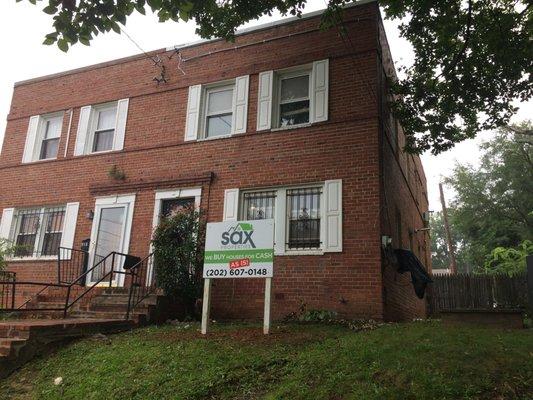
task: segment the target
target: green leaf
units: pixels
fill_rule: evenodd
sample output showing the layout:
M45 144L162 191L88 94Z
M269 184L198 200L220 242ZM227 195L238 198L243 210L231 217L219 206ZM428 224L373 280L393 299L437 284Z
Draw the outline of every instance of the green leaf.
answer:
M58 11L57 7L50 5L46 7L43 10L46 14L53 15Z
M115 32L119 34L121 34L121 29L119 25L116 22L112 21L111 22L111 29Z
M90 46L90 40L85 37L79 37L79 42L86 46Z
M51 45L55 43L57 39L53 38L46 37L44 41L43 42L44 45Z
M62 38L57 41L57 45L60 50L66 53L69 49L69 45L67 41L64 39Z

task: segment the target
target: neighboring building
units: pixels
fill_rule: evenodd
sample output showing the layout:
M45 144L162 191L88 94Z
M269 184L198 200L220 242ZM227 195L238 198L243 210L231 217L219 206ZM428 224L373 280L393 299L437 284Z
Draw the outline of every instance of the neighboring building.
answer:
M389 112L387 82L395 73L377 2L363 1L345 10L344 22L347 38L343 39L337 29L319 30L319 12L241 31L233 44L218 39L191 44L152 52L148 56L161 60L157 65L144 54L16 83L0 161L0 236L26 246L9 263L9 267L21 280L55 281L58 245L79 248L83 239L91 238L91 261L114 250L143 257L149 253L151 233L161 215L177 207L193 203L205 210L209 221L275 218L275 268L272 313L278 319L301 308L335 310L343 317L400 320L425 315L425 301L415 297L408 274L400 275L382 252L383 235L392 238L393 247L410 248L429 270L430 266L429 243L423 216L428 209L425 175L419 158L400 151L406 141L401 128ZM214 318L261 318L264 280L215 280L212 308ZM167 79L157 84L153 76Z

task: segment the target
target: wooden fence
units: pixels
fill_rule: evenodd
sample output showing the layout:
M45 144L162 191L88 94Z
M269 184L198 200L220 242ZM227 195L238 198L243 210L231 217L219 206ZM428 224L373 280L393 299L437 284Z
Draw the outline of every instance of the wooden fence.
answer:
M528 292L526 274L510 277L506 275L455 274L457 275L444 275L432 276L433 281L429 289L429 302L431 314L437 314L441 311L451 311L472 310L481 311L514 310L525 309L528 305Z

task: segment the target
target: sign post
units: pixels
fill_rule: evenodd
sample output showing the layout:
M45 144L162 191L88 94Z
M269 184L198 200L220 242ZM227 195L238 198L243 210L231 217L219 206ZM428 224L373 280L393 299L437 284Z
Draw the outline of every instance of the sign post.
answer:
M270 328L270 315L274 249L274 220L255 220L253 221L229 221L217 223L207 223L207 230L203 272L204 286L201 334L207 334L209 327L209 318L211 298L211 289L212 279L237 278L265 278L265 295L263 332L268 335Z

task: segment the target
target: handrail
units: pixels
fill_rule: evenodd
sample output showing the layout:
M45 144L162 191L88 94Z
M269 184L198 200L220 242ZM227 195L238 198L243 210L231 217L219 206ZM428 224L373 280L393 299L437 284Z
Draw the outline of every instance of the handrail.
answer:
M129 272L115 270L114 268L116 256L133 257L129 254L113 251L106 256L96 264L92 267L86 271L75 280L68 285L63 317L66 318L68 310L89 292L95 287L102 282L109 276L109 285L111 288L113 276L116 274L122 274L126 275ZM103 274L102 276L82 293L71 302L69 304L71 290L74 285L81 279L86 277L89 273L93 271L98 267L105 263L110 257L112 258L111 269Z
M72 276L77 277L86 270L89 256L89 252L85 250L63 247L58 247L57 262L57 277L58 283L71 283L68 279Z
M148 277L148 271L150 264L152 267L152 275L153 273L153 259L154 253L152 252L147 256L132 267L129 271L131 275L131 281L128 298L128 305L126 315L126 320L128 320L131 313L135 308L138 305L153 292L156 287L155 275L151 278L150 285L145 284ZM148 288L135 295L135 291L141 287ZM145 267L145 274L140 270ZM142 285L142 281L144 278L145 286Z

